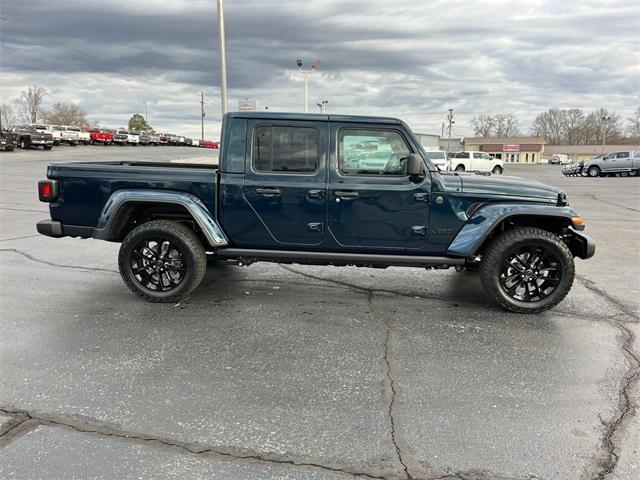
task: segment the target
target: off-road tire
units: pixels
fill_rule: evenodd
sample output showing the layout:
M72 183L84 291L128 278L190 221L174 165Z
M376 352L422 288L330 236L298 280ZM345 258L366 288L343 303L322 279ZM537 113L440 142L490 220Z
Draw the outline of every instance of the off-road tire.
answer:
M119 270L124 282L131 291L140 297L150 302L163 303L175 302L183 299L192 293L201 282L206 271L207 261L205 249L201 241L191 229L184 225L173 221L165 220L154 220L140 225L134 229L125 237L120 248L118 259ZM165 238L171 241L180 250L186 264L186 273L178 285L170 291L157 291L144 287L135 277L131 268L131 257L137 245L146 239Z
M575 277L575 266L573 256L566 244L556 235L543 229L532 227L516 227L502 233L492 240L483 254L480 269L480 277L484 288L497 304L509 311L520 313L540 313L553 307L562 301L570 291ZM514 248L529 244L543 245L547 248L551 249L560 261L562 269L562 278L557 286L549 296L537 301L526 302L513 298L507 294L500 280L500 274L503 263Z

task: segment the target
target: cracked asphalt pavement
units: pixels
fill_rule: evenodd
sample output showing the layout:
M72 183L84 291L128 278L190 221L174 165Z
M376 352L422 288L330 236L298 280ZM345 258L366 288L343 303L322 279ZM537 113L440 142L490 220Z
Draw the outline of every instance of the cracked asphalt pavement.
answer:
M167 147L60 147L50 151L0 152L0 478L106 478L335 479L360 478L411 479L640 479L640 422L637 415L640 377L640 182L634 178L564 178L557 166L507 166L504 172L564 187L572 205L586 218L587 232L598 242L595 258L577 262L577 278L570 296L556 308L536 316L511 315L488 303L476 274L403 268L371 269L256 264L246 268L211 263L202 286L189 299L174 305L147 304L128 292L117 272L117 244L89 240L45 238L36 234L35 223L49 215L46 205L37 202L36 187L49 162L141 159L158 161L213 156L213 151Z

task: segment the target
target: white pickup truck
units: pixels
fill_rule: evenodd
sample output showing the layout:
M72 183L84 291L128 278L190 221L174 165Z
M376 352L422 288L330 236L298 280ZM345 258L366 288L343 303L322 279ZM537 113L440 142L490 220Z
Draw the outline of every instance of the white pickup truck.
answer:
M87 131L83 131L80 127L74 126L66 126L62 127L65 128L67 132L73 132L77 133L78 137L78 143L81 143L85 145L87 145L91 142L90 133Z
M503 161L494 158L484 152L474 151L461 151L453 154L449 161L449 169L460 172L468 171L469 172L490 172L494 174L502 174L504 166L503 165Z
M66 126L56 125L46 125L47 131L53 135L54 145L58 145L61 143L67 143L73 146L77 145L79 142L79 136L77 132L71 131L67 131Z

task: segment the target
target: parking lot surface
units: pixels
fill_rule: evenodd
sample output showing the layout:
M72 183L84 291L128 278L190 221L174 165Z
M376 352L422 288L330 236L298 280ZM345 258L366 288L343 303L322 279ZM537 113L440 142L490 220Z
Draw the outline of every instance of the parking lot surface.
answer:
M36 235L35 222L48 217L47 205L37 202L36 182L45 176L47 163L61 161L214 159L217 151L175 147L58 147L51 151L0 152L0 478L128 478L315 479L380 478L640 479L640 425L637 417L640 345L640 178L566 178L557 166L505 166L505 173L542 181L564 188L572 206L586 218L587 232L598 244L595 258L577 262L577 278L569 297L553 310L531 317L504 312L487 301L476 274L406 268L375 269L254 264L249 268L211 264L201 287L191 297L175 305L146 304L128 291L117 273L117 244L92 240L56 239Z

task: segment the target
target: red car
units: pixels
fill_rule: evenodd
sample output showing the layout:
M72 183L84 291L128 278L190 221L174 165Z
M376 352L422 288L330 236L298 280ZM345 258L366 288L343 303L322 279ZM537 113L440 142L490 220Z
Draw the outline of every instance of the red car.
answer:
M90 142L93 144L102 144L107 145L113 143L113 134L106 130L102 129L89 129L90 137Z
M218 149L219 147L219 142L210 140L204 140L201 142L201 146L204 148L209 148Z

